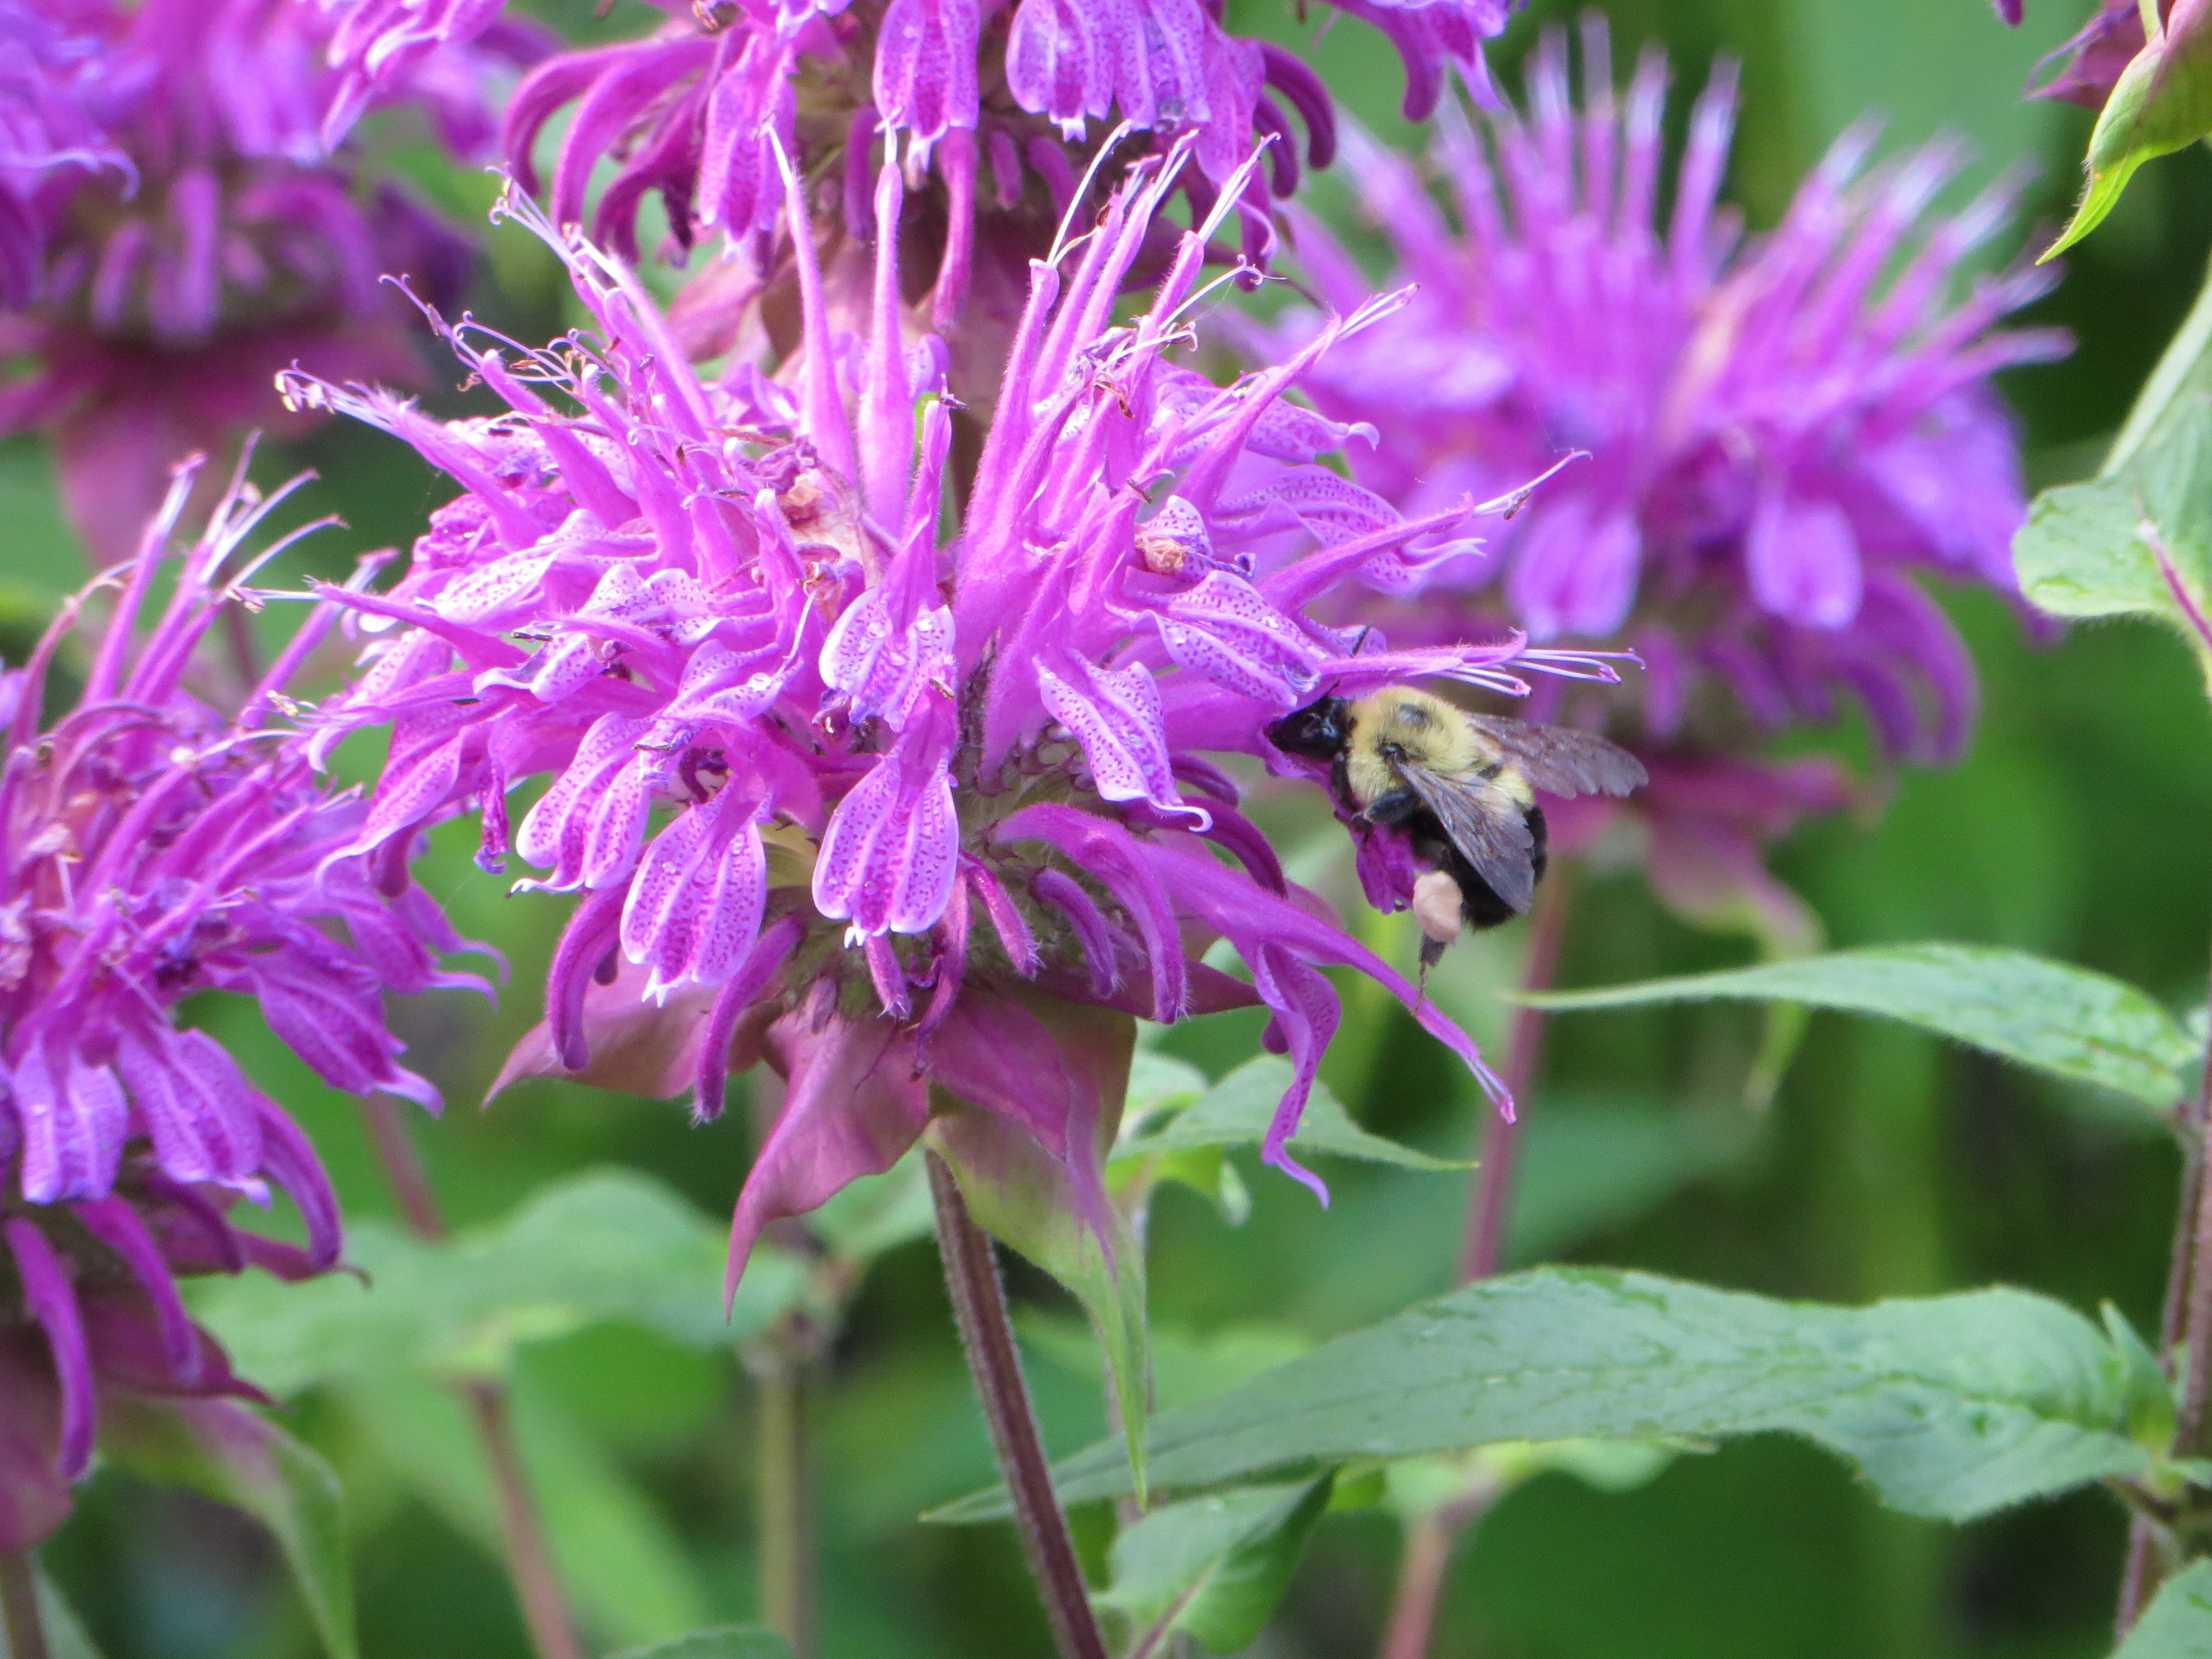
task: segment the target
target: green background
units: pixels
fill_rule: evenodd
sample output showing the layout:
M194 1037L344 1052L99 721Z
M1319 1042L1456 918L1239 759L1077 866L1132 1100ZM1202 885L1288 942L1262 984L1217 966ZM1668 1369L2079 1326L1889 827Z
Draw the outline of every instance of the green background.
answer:
M1634 1266L1772 1293L1850 1301L2011 1281L2155 1328L2176 1173L2170 1144L2136 1113L1909 1034L1820 1015L1770 1110L1751 1113L1740 1086L1760 1036L1756 1013L1727 1007L1576 1016L1557 1021L1531 1115L1553 1124L1554 1153L1534 1165L1519 1240L1523 1255ZM1510 1495L1458 1559L1434 1650L1440 1659L2095 1655L2105 1650L2124 1527L2117 1505L2093 1492L1955 1531L1884 1514L1818 1452L1771 1438L1680 1460L1641 1491L1608 1496L1555 1474ZM1808 828L1775 855L1838 945L1937 937L2014 945L2126 977L2181 1011L2203 1000L2211 893L2212 742L2197 676L2179 642L2136 624L2090 628L2040 644L1986 594L1948 595L1983 667L1986 714L1971 758L1953 770L1899 775L1883 813ZM836 1659L1010 1659L1048 1648L1010 1531L924 1528L915 1515L983 1484L990 1470L928 1244L913 1243L878 1265L840 1337L817 1426L825 1650ZM2017 99L2031 64L2079 22L2081 0L2034 0L2027 28L2007 32L1982 0L1616 0L1616 61L1648 40L1669 46L1684 89L1724 50L1746 60L1746 102L1730 190L1756 227L1774 222L1802 169L1863 112L1886 115L1888 146L1955 131L1976 150L1969 185L2021 161L2040 167L2025 210L2038 240L2064 220L2088 117ZM672 1182L719 1224L746 1167L745 1112L697 1131L680 1107L541 1083L475 1109L507 1045L529 1024L561 905L474 871L456 845L442 846L428 881L465 931L507 951L514 977L496 1013L454 993L398 1011L415 1058L454 1103L417 1136L457 1220L495 1218L562 1173L619 1162ZM517 1388L576 1429L596 1469L637 1505L633 1600L596 1645L754 1615L750 1393L738 1360L605 1324L528 1346ZM1290 1182L1248 1166L1254 1214L1240 1229L1182 1189L1158 1201L1150 1260L1160 1341L1194 1372L1230 1369L1367 1322L1448 1285L1462 1194L1454 1176L1337 1164L1328 1212ZM46 1559L109 1659L268 1659L313 1652L305 1616L264 1538L229 1512L103 1471ZM2195 150L2148 167L2032 319L2075 330L2076 357L2008 380L2038 484L2086 472L2196 290L2212 237L2212 160ZM339 1465L354 1508L364 1650L412 1659L502 1659L526 1650L498 1567L438 1504L405 1388L393 1382L379 1412L311 1395L290 1419ZM1330 1063L1329 1080L1369 1127L1432 1152L1465 1156L1477 1133L1471 1087L1405 1018L1365 1004ZM1382 1510L1327 1518L1261 1652L1285 1656L1370 1654L1386 1612L1398 1532ZM334 571L356 550L404 541L446 492L389 441L336 427L258 470L319 469L316 502L349 520L301 558ZM1742 962L1748 946L1683 928L1625 871L1584 884L1560 981L1592 985ZM0 448L0 643L9 655L80 570L35 443ZM387 1213L351 1103L325 1092L239 1008L198 1009L315 1134L354 1217ZM1401 142L1395 59L1373 32L1344 21L1319 48L1285 0L1232 0L1231 25L1305 49L1363 120ZM1039 1274L1015 1274L1041 1409L1057 1451L1103 1431L1098 1388L1066 1336L1073 1306ZM560 324L557 273L507 230L475 303L525 338ZM1218 1073L1254 1049L1253 1025L1229 1019L1168 1043ZM483 205L483 182L395 139L392 155L456 207ZM632 3L594 24L585 0L547 0L537 9L578 38L638 31L656 15ZM1493 58L1507 78L1540 28L1575 9L1538 3ZM608 1485L580 1482L555 1502L604 1504ZM1510 935L1466 971L1510 971ZM1349 207L1340 184L1316 198L1335 216Z

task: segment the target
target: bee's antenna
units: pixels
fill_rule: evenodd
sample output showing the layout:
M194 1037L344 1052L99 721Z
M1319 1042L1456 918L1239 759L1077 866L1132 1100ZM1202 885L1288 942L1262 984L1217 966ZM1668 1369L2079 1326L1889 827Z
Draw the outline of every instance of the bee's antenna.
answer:
M1374 624L1370 623L1363 626L1349 655L1356 658L1363 649L1367 638L1373 630Z

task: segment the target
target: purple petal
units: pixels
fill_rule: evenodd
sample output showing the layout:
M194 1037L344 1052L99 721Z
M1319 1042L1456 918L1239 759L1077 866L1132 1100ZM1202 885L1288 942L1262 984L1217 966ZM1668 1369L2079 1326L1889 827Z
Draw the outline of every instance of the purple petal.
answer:
M1755 514L1746 544L1746 559L1753 595L1765 609L1788 620L1815 629L1846 627L1858 614L1863 593L1863 575L1857 541L1847 515L1830 501L1802 499L1778 488L1766 493Z
M1635 599L1643 550L1638 526L1626 510L1601 511L1587 495L1577 495L1540 511L1522 537L1514 556L1510 584L1515 605L1532 636L1540 641L1567 633L1602 638L1620 629Z
M958 866L959 835L950 774L951 715L935 693L890 752L882 757L837 806L823 837L811 884L817 909L825 917L849 920L861 934L926 933L942 916Z
M127 1129L128 1108L121 1086L108 1066L88 1066L70 1049L63 1078L55 1078L46 1048L34 1042L14 1071L14 1106L22 1133L21 1188L25 1200L39 1204L105 1196L113 1187Z
M976 0L894 0L884 16L878 38L874 77L875 102L885 125L908 129L926 148L954 127L974 129L977 117L976 58L980 22Z
M1108 801L1147 801L1171 820L1188 817L1200 832L1211 823L1208 813L1183 801L1176 787L1162 719L1159 693L1152 672L1139 665L1120 670L1097 668L1079 659L1062 659L1066 678L1041 663L1036 670L1041 697L1047 710L1082 745L1099 794Z
M118 1049L118 1063L153 1141L156 1159L165 1174L181 1182L212 1182L236 1186L258 1171L262 1152L259 1116L250 1086L226 1051L204 1033L191 1030L172 1033L154 1027L143 1036L126 1036Z
M93 1452L96 1419L95 1383L77 1299L60 1258L34 1223L19 1217L7 1219L0 1227L15 1261L27 1310L45 1333L62 1403L58 1469L63 1480L72 1483L85 1473Z
M757 1009L766 990L804 936L804 924L788 915L774 925L757 941L738 970L719 991L703 1032L695 1086L694 1121L707 1122L719 1117L723 1107L726 1082L731 1069L729 1054L732 1039L742 1018Z
M308 1238L307 1254L311 1263L319 1271L336 1266L342 1247L341 1217L337 1198L312 1144L289 1116L267 1098L257 1096L264 1151L262 1171L290 1195L301 1213Z
M200 1336L184 1305L169 1268L156 1242L132 1204L121 1199L111 1198L76 1205L74 1212L94 1237L124 1259L152 1306L172 1374L179 1383L192 1384L199 1379L202 1353Z
M1088 120L1103 118L1111 108L1114 88L1109 69L1127 22L1125 0L1027 0L1016 13L1009 35L1006 59L1008 86L1019 106L1055 122L1069 143L1081 138Z
M1031 883L1037 899L1061 913L1069 923L1088 964L1093 995L1103 1000L1111 995L1120 985L1119 957L1114 929L1099 907L1079 883L1059 870L1048 868L1037 872Z
M1339 999L1326 976L1279 945L1264 945L1253 963L1255 987L1273 1016L1271 1030L1279 1037L1293 1064L1293 1080L1273 1117L1263 1144L1263 1160L1299 1181L1326 1206L1329 1197L1324 1182L1291 1158L1286 1146L1297 1131L1317 1077L1322 1057L1338 1027L1341 1012Z
M0 1332L0 1553L21 1554L37 1547L67 1519L72 1506L70 1482L58 1468L63 1435L57 1377L40 1334L27 1328Z
M753 803L732 787L679 814L650 847L623 902L622 944L630 960L652 969L647 995L691 979L706 985L721 984L734 971L757 941L768 895L767 863Z

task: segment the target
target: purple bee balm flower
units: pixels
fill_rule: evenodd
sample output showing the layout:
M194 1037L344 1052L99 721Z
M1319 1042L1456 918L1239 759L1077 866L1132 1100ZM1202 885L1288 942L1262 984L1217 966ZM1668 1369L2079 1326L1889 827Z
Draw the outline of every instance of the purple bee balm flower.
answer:
M1584 33L1586 98L1576 109L1560 35L1546 39L1532 68L1528 114L1498 111L1480 133L1447 119L1433 155L1457 212L1442 210L1412 166L1355 135L1350 148L1364 196L1421 291L1412 303L1323 360L1305 381L1317 408L1335 420L1373 424L1380 441L1351 451L1353 477L1410 514L1468 493L1487 496L1574 453L1581 458L1537 492L1495 561L1438 562L1421 575L1419 600L1374 599L1331 617L1377 616L1407 640L1487 617L1549 638L1620 639L1635 644L1651 672L1606 702L1620 735L1651 763L1656 803L1667 755L1741 754L1745 739L1799 720L1826 723L1855 697L1887 754L1928 763L1956 755L1971 732L1977 691L1970 656L1915 576L1923 573L2014 591L2008 544L2026 511L2015 433L1990 380L1997 370L2061 356L2065 336L1997 326L2055 279L2023 269L1952 292L1961 262L2003 223L2013 186L2000 184L1954 219L1931 220L1929 204L1960 163L1941 144L1868 172L1870 131L1849 133L1808 180L1778 228L1749 243L1717 200L1733 125L1735 75L1723 65L1695 107L1679 176L1662 191L1664 59L1647 53L1624 95L1613 90L1607 31L1595 21ZM1318 224L1300 218L1297 242L1323 301L1340 312L1364 302L1368 283ZM1269 353L1316 333L1311 318L1260 338Z
M1333 343L1380 322L1397 296L1331 320L1290 362L1221 387L1172 362L1218 219L1176 239L1152 310L1116 325L1115 301L1197 140L1136 167L1095 228L1035 273L997 409L952 533L943 532L951 441L943 350L900 302L897 238L878 237L868 334L836 337L807 238L798 240L803 343L771 381L750 365L705 383L672 347L666 323L625 268L514 204L562 249L599 331L539 353L461 326L453 344L511 412L496 419L438 422L392 396L295 380L293 392L385 426L461 483L392 593L347 595L373 640L359 685L324 710L325 743L366 725L392 726L391 757L356 848L374 859L437 816L474 807L491 868L514 853L580 901L551 966L546 1027L510 1064L668 1091L679 1054L702 1118L720 1110L726 1071L765 1056L790 1086L736 1210L732 1275L763 1227L891 1163L936 1121L967 1169L1039 1170L1058 1209L1109 1237L1102 1170L1135 1016L1165 1021L1257 1000L1296 1073L1265 1145L1268 1161L1316 1187L1286 1151L1339 1012L1325 967L1352 967L1388 986L1495 1091L1474 1045L1310 895L1292 887L1208 750L1283 764L1263 728L1331 687L1346 696L1424 674L1518 696L1530 671L1611 678L1588 653L1529 651L1520 636L1409 650L1313 621L1310 606L1354 574L1415 568L1474 512L1467 502L1406 520L1317 463L1347 432L1283 399ZM554 781L510 832L507 795L538 774ZM900 170L885 166L875 197L883 223L900 211ZM1251 969L1248 986L1201 960L1218 939Z
M774 147L798 158L801 174L842 195L849 233L865 234L876 147L905 160L917 185L933 167L939 184L921 220L938 262L935 318L941 327L963 307L980 249L990 246L1014 311L1026 267L1085 191L1088 145L1114 120L1146 140L1116 152L1117 166L1194 135L1196 164L1182 177L1201 216L1231 174L1251 187L1240 211L1247 253L1257 257L1271 239L1265 191L1238 168L1257 136L1279 138L1268 170L1274 194L1289 195L1299 178L1290 113L1304 123L1311 165L1326 166L1335 149L1333 106L1317 76L1287 52L1228 33L1207 0L746 0L708 23L671 3L678 18L647 40L564 54L542 65L520 89L508 114L509 160L527 190L538 188L534 151L556 112L575 107L549 185L550 213L559 225L582 224L623 259L636 261L636 210L656 192L666 204L676 258L719 230L742 270L717 275L745 294L775 273L771 234L782 205ZM1343 0L1340 7L1384 29L1407 59L1408 113L1423 116L1436 102L1448 64L1486 89L1482 42L1501 32L1518 0ZM587 213L586 188L610 153L617 174ZM461 23L481 8L447 3L437 9Z
M30 13L55 40L45 88L82 126L59 153L85 163L29 168L11 160L12 137L0 137L0 269L10 272L0 325L0 352L27 367L0 385L0 434L40 428L52 436L66 504L99 563L127 557L176 460L221 434L284 421L270 386L276 369L301 361L331 374L420 378L410 337L421 331L405 301L379 285L380 272L410 271L433 291L457 292L471 265L469 244L393 185L363 185L346 158L325 155L319 132L330 70L320 62L329 25L313 7L248 0L31 0ZM411 98L453 136L466 137L472 98L477 142L490 137L480 87L465 88L435 62L417 69ZM0 112L0 135L21 125Z
M332 1087L398 1093L435 1109L435 1090L402 1066L382 1015L382 992L479 982L440 971L436 955L460 945L395 855L375 860L346 854L368 811L364 802L325 792L295 742L264 724L285 679L329 629L330 611L313 617L232 719L216 714L185 689L198 644L239 591L223 568L270 507L234 481L204 533L178 562L161 556L194 482L185 467L131 565L94 586L118 592L112 617L86 641L91 665L76 705L42 726L47 668L80 620L76 599L21 670L0 678L7 722L0 798L0 1552L25 1550L60 1521L91 1453L101 1390L255 1396L185 1313L174 1277L258 1265L289 1278L327 1270L341 1248L336 1199L306 1136L212 1038L173 1019L179 1000L211 989L257 996L270 1026ZM305 1227L300 1249L232 1228L222 1212L242 1196L266 1204L272 1185L293 1198ZM174 592L156 610L156 577L173 567Z

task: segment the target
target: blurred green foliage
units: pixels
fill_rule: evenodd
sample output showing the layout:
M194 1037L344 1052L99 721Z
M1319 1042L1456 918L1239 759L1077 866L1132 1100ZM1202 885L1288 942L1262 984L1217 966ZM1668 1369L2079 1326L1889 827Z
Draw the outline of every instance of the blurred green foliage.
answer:
M1515 1255L1638 1267L1774 1296L1848 1301L2012 1283L2154 1328L2173 1201L2172 1150L2139 1108L1906 1031L1822 1012L1768 1110L1741 1103L1761 1030L1755 1009L1712 1005L1638 1009L1555 1021L1532 1131ZM1448 1588L1436 1659L2083 1659L2106 1650L2124 1522L2095 1492L1954 1529L1882 1512L1838 1462L1769 1435L1651 1468L1626 1492L1553 1473L1515 1488L1460 1557ZM1985 714L1972 758L1952 771L1900 775L1879 818L1816 825L1777 855L1840 947L1944 938L2040 951L2142 986L2178 1015L2203 1000L2212 911L2212 731L2186 647L2149 625L2091 624L2049 640L1986 595L1954 605L1984 671ZM733 1346L598 1318L588 1296L527 1328L511 1355L520 1412L597 1651L756 1615L751 1389ZM1048 1639L1009 1531L921 1526L919 1513L987 1484L991 1468L928 1243L896 1224L836 1335L816 1421L824 1650L834 1659L1030 1659ZM1983 0L1611 0L1618 57L1661 41L1691 88L1723 50L1744 59L1744 119L1732 188L1754 227L1775 221L1802 171L1862 112L1885 114L1893 142L1955 131L1977 155L1968 186L2021 162L2041 168L2025 200L2037 246L2069 208L2088 118L2016 98L2032 60L2078 24L2081 0L2035 0L2027 29L2006 32ZM1245 1206L1170 1185L1153 1213L1150 1274L1163 1404L1198 1396L1449 1287L1462 1194L1454 1176L1382 1164L1335 1164L1331 1209L1244 1158ZM498 1008L453 992L398 1010L404 1036L453 1103L416 1137L458 1226L495 1224L555 1182L611 1166L651 1177L718 1228L746 1167L748 1111L698 1130L678 1107L535 1081L477 1109L507 1048L530 1026L562 904L475 870L459 828L441 836L427 880L465 933L497 945L512 972ZM521 1659L524 1637L488 1541L481 1475L446 1395L397 1363L306 1387L283 1420L340 1471L352 1514L362 1650L374 1659ZM108 1468L46 1559L106 1659L295 1659L315 1651L313 1625L268 1538L242 1517ZM2010 379L2039 484L2087 477L2197 290L2212 240L2212 160L2197 149L2147 167L2033 318L2076 332L2075 358ZM443 492L412 455L376 434L341 426L257 460L257 477L320 473L295 511L344 517L283 568L342 573L359 551L405 544ZM1468 1157L1478 1133L1473 1087L1401 1013L1358 1002L1328 1076L1355 1121L1443 1160ZM1389 1506L1338 1507L1315 1524L1285 1607L1255 1651L1316 1659L1370 1653L1387 1608L1400 1532ZM1589 880L1566 945L1560 982L1587 986L1741 966L1746 949L1674 924L1628 872ZM35 444L0 445L0 651L14 657L79 570ZM391 1217L355 1106L320 1088L246 1008L196 1009L315 1135L352 1217ZM1106 1431L1095 1351L1069 1336L1073 1305L1041 1275L1014 1273L1048 1443L1064 1455ZM1306 51L1363 121L1400 143L1398 66L1372 30L1299 17L1292 0L1231 0L1233 22ZM496 230L477 312L521 338L564 325L557 272L520 231ZM1217 1079L1256 1052L1257 1022L1226 1016L1161 1045ZM649 27L650 7L546 0L532 9L579 38ZM1511 931L1450 965L1470 999L1512 974ZM1540 28L1579 7L1538 0L1493 60L1507 77ZM398 158L453 206L483 203L484 182ZM1078 1516L1103 1583L1105 1529Z

